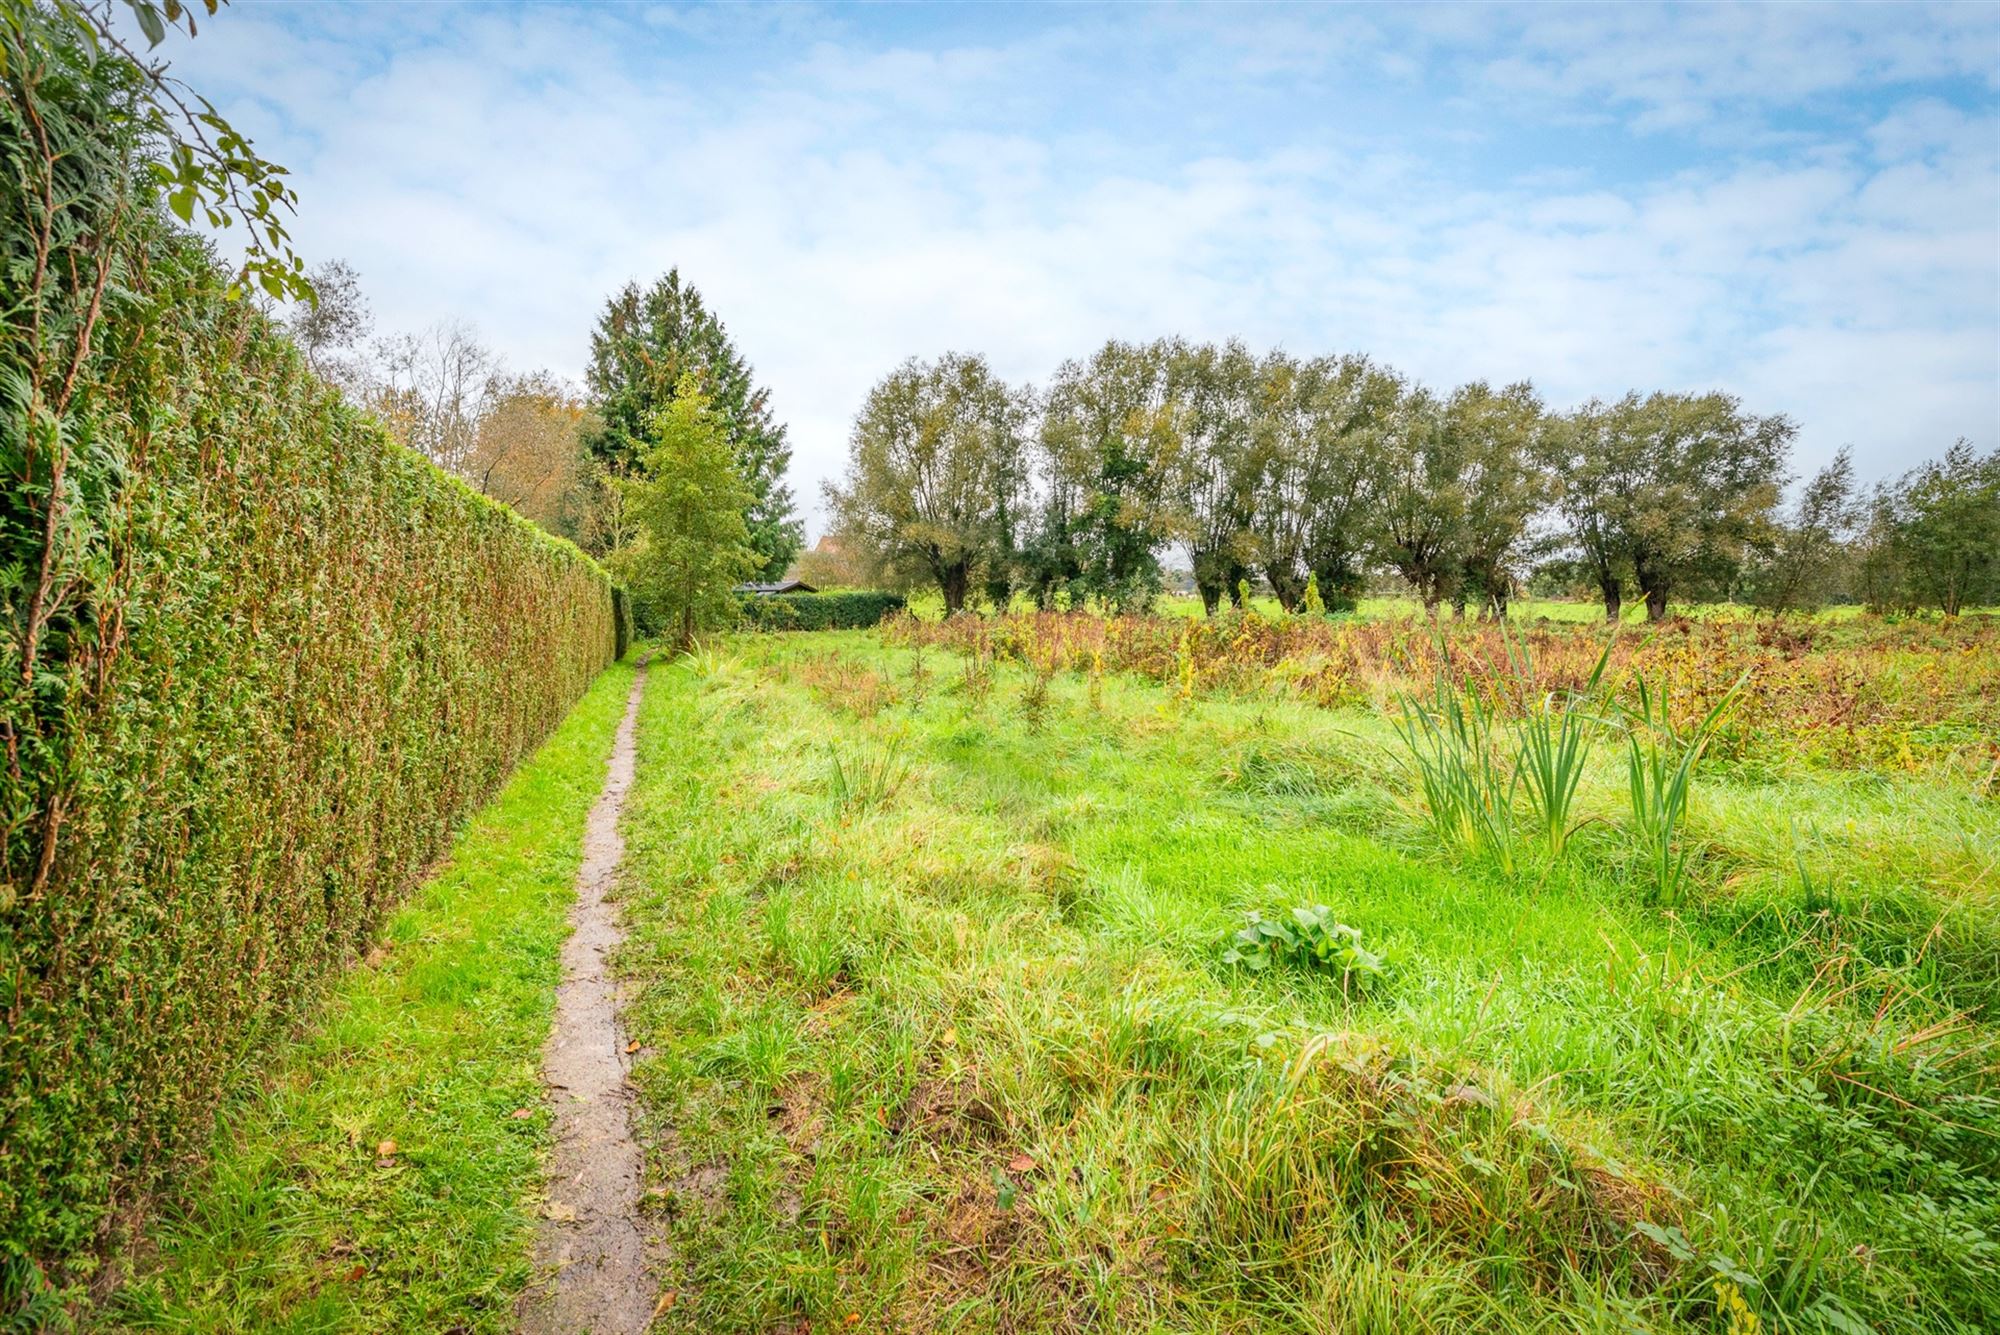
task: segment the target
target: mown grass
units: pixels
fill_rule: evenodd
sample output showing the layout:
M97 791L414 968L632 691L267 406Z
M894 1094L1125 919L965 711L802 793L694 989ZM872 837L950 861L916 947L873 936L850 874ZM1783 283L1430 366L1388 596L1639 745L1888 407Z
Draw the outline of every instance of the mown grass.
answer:
M629 974L653 1189L677 1257L661 1326L693 1330L1725 1330L1733 1292L1768 1330L1972 1331L2000 1326L2000 1104L1986 1007L2000 997L1999 814L1990 800L1893 775L1704 773L1687 814L1688 887L1668 906L1622 825L1623 755L1601 742L1575 792L1576 826L1559 861L1526 840L1513 869L1433 841L1381 715L1261 697L1182 698L1171 684L1029 671L855 634L754 639L656 675L647 704L630 823ZM1386 978L1360 991L1307 971L1230 969L1221 955L1251 909L1275 916L1321 902L1389 958Z
M249 1077L223 1120L210 1165L185 1203L153 1229L151 1254L101 1317L104 1328L211 1332L478 1331L513 1329L513 1300L528 1280L540 1157L548 1129L539 1076L586 815L604 781L605 763L631 682L632 669L616 664L601 676L566 721L463 831L446 866L384 924L376 953L333 985L304 1037L278 1055L270 1075Z

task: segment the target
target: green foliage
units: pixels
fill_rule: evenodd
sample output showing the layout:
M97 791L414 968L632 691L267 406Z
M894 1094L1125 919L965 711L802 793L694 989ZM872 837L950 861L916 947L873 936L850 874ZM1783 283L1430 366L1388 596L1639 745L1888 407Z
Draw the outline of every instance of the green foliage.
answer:
M540 1072L587 817L605 782L605 764L633 682L629 668L603 672L549 740L522 764L495 799L468 820L444 866L384 922L370 963L343 972L313 1010L311 1031L282 1047L267 1074L236 1089L213 1139L213 1162L181 1206L150 1232L139 1275L108 1302L102 1328L124 1331L508 1332L515 1328L514 1300L528 1281L547 1120ZM379 1165L375 1151L384 1139L398 1146L392 1163Z
M912 359L872 388L855 425L852 452L845 482L827 487L827 496L844 541L853 543L866 563L901 590L934 583L949 614L963 610L977 583L1005 586L1025 479L1021 458L1022 397L997 378L983 358L949 354L933 364Z
M1180 409L1169 374L1175 348L1166 342L1138 346L1112 340L1086 361L1066 361L1056 372L1044 402L1039 447L1047 484L1033 549L1046 565L1030 578L1037 589L1060 589L1077 599L1095 599L1115 609L1145 608L1157 593L1162 579L1157 553L1172 536L1178 521L1170 484L1170 469L1181 447Z
M1300 610L1307 616L1320 616L1325 614L1327 610L1326 605L1320 593L1316 571L1308 576Z
M1501 723L1492 701L1468 683L1462 687L1441 664L1427 696L1410 691L1402 694L1395 729L1423 796L1426 817L1440 841L1454 848L1480 850L1493 857L1503 869L1512 870L1515 846L1511 807L1520 777L1509 765L1501 744Z
M47 31L9 6L0 232L11 296L0 322L0 735L9 763L0 774L0 1108L0 1257L22 1286L80 1287L154 1194L205 1148L219 1094L445 849L457 824L562 717L615 650L608 579L582 555L392 443L378 424L342 404L199 245L152 210L127 105L135 75L88 45L46 50ZM46 154L18 130L27 105L51 135ZM20 260L41 245L50 253L38 287Z
M741 601L741 623L748 629L768 631L861 629L878 625L884 617L905 607L905 600L900 594L871 590L744 596Z
M909 777L910 767L897 744L892 742L886 746L868 749L860 754L843 757L839 749L829 743L826 747L829 761L829 787L838 808L868 810L892 801Z
M1581 690L1536 693L1533 658L1525 640L1507 635L1510 668L1526 699L1511 725L1515 741L1515 765L1521 788L1550 857L1561 858L1576 827L1570 814L1600 721L1591 713L1610 659L1612 644L1609 640Z
M2000 601L2000 449L1981 457L1962 439L1941 458L1911 471L1892 486L1878 487L1862 542L1861 577L1869 604L1878 610L1936 607L1950 617L1986 601Z
M1638 704L1627 711L1627 779L1633 830L1639 842L1659 903L1677 904L1684 889L1688 851L1680 834L1686 820L1696 767L1747 678L1747 672L1692 729L1678 730L1672 721L1665 684L1656 693L1642 676L1637 682Z
M679 650L691 648L697 630L729 626L737 614L734 586L758 569L758 556L751 547L743 515L751 495L739 477L724 428L692 373L684 376L671 401L650 419L634 475L619 482L626 514L638 531L636 541L612 555L612 564L658 625L672 634Z
M1748 603L1776 614L1816 612L1834 592L1845 565L1846 545L1858 521L1850 452L1844 448L1808 482L1793 510L1775 525L1745 574L1743 597Z
M1664 618L1669 600L1728 588L1753 545L1767 539L1794 425L1782 416L1755 417L1729 395L1632 394L1610 405L1593 401L1561 421L1545 443L1554 472L1564 480L1561 507L1585 569L1604 595L1608 620L1619 619L1623 585L1633 582L1644 595L1650 620Z
M673 269L646 289L632 283L608 300L592 337L592 355L587 377L599 415L599 428L588 441L591 451L614 476L641 469L654 418L679 394L683 380L692 375L724 431L738 475L750 494L742 511L750 545L758 557L757 576L775 580L790 564L803 542L791 492L784 480L791 454L784 426L771 417L766 389L755 384L751 369L697 289Z
M1384 975L1384 957L1362 945L1362 931L1335 919L1327 905L1294 906L1288 920L1265 918L1259 911L1250 911L1247 924L1233 935L1222 962L1262 973L1275 965L1305 968L1332 974L1346 991L1365 986Z
M111 21L111 6L56 0L51 5L10 4L0 22L10 30L6 54L0 60L8 75L36 80L49 70L39 60L48 55L119 67L124 84L123 95L107 108L125 123L120 133L135 133L151 141L152 150L144 169L169 210L185 224L199 214L211 230L242 228L243 263L227 292L239 297L248 279L273 299L311 302L316 297L301 257L292 250L287 221L297 202L285 168L266 159L204 97L128 47ZM190 38L198 32L193 7L178 0L123 0L153 50L165 43L169 29L184 27ZM207 15L213 17L227 0L200 0Z

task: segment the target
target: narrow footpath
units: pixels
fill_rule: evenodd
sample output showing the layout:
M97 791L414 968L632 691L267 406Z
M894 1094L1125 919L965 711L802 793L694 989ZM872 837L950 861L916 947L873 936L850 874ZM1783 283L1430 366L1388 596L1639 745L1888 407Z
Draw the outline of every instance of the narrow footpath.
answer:
M546 1215L537 1247L538 1266L549 1277L523 1298L522 1330L530 1335L638 1335L654 1316L656 1285L639 1208L643 1160L631 1130L629 1063L608 956L624 937L615 906L607 900L625 853L619 822L635 771L637 722L647 674L641 660L610 757L606 782L589 816L557 1001L556 1019L544 1053L544 1076L554 1108L555 1144L549 1160Z

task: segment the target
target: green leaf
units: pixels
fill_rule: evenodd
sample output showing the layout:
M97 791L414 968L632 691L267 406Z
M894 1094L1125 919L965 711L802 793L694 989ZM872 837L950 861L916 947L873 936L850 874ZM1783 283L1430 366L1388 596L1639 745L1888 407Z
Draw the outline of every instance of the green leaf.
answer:
M151 47L156 47L164 41L166 34L166 25L156 7L150 3L144 3L139 0L128 0L141 27L146 36Z

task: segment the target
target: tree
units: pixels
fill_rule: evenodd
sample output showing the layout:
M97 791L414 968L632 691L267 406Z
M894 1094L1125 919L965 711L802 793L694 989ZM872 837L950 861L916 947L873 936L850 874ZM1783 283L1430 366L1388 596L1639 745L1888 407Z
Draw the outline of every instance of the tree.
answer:
M1308 581L1314 582L1329 610L1353 608L1362 587L1367 515L1381 484L1385 422L1402 392L1398 377L1361 356L1329 357L1300 362L1275 352L1264 361L1258 452L1260 471L1253 527L1259 561L1283 609L1298 610Z
M1197 591L1211 616L1224 596L1232 597L1257 557L1253 524L1259 466L1256 449L1263 382L1257 362L1239 341L1221 345L1171 346L1167 353L1166 374L1178 440L1170 457L1169 502L1173 510L1172 525L1187 546Z
M1418 386L1405 394L1389 418L1383 453L1384 465L1378 499L1374 507L1375 555L1407 581L1429 613L1444 599L1457 596L1465 564L1464 531L1467 501L1463 439L1451 427L1446 407L1431 392Z
M472 464L480 421L487 411L499 362L468 325L453 321L436 324L419 334L395 336L379 341L375 376L363 393L365 405L378 414L402 443L426 456L443 469L465 477Z
M489 403L477 424L472 449L466 464L466 480L487 495L505 503L549 531L576 540L584 535L592 494L591 459L582 441L591 423L588 405L571 387L545 372L496 378L488 390Z
M1775 525L1747 575L1745 593L1749 602L1776 615L1815 610L1824 603L1846 555L1846 545L1860 518L1860 508L1856 502L1850 452L1844 448L1809 481L1789 515Z
M1478 598L1482 615L1504 616L1529 545L1531 519L1546 505L1555 481L1541 463L1540 436L1544 421L1542 403L1531 385L1523 381L1496 392L1480 381L1458 389L1444 407L1443 427L1449 438L1447 453L1456 459L1461 472L1463 497L1459 548L1460 564L1456 594L1458 612L1462 615L1468 598Z
M372 328L372 315L360 286L359 275L345 260L333 259L316 266L309 275L315 298L295 304L285 324L316 375L345 389L358 390L368 373L359 349Z
M1167 374L1172 344L1133 345L1113 340L1086 361L1068 361L1058 368L1044 402L1040 446L1052 473L1051 491L1072 507L1064 517L1063 536L1070 545L1075 574L1066 581L1073 592L1119 609L1145 607L1158 591L1162 577L1157 552L1171 538L1173 517L1166 491L1181 440Z
M1550 436L1552 466L1566 481L1561 507L1581 562L1600 586L1609 621L1620 617L1623 582L1632 581L1645 597L1649 619L1662 619L1671 596L1723 589L1732 582L1752 544L1766 538L1794 428L1787 418L1748 416L1733 396L1656 393L1643 399L1633 392L1611 405L1594 400L1567 417Z
M2000 598L2000 450L1982 457L1962 438L1939 459L1921 466L1902 478L1891 495L1889 540L1908 604L1936 606L1950 617L1985 600Z
M1020 500L1009 492L1021 476L1023 398L996 377L982 357L952 353L932 364L910 359L871 390L856 421L845 485L828 485L826 494L844 541L851 541L873 571L901 589L927 582L937 585L949 614L963 609L975 582L1007 559L1004 531Z
M599 423L587 441L593 453L612 474L628 473L642 461L642 442L652 415L675 394L684 375L693 374L726 433L740 475L751 494L744 517L765 578L781 575L802 545L803 532L794 514L794 497L783 479L791 456L784 427L770 416L767 390L754 383L752 371L694 285L685 283L675 268L646 289L632 283L608 300L593 335L587 382L595 400Z
M756 572L760 564L743 517L751 494L738 474L726 423L713 409L694 374L685 375L668 404L654 413L640 442L634 475L619 484L638 537L612 557L612 564L636 598L662 626L672 627L677 649L687 650L700 629L730 624L737 612L733 587Z

